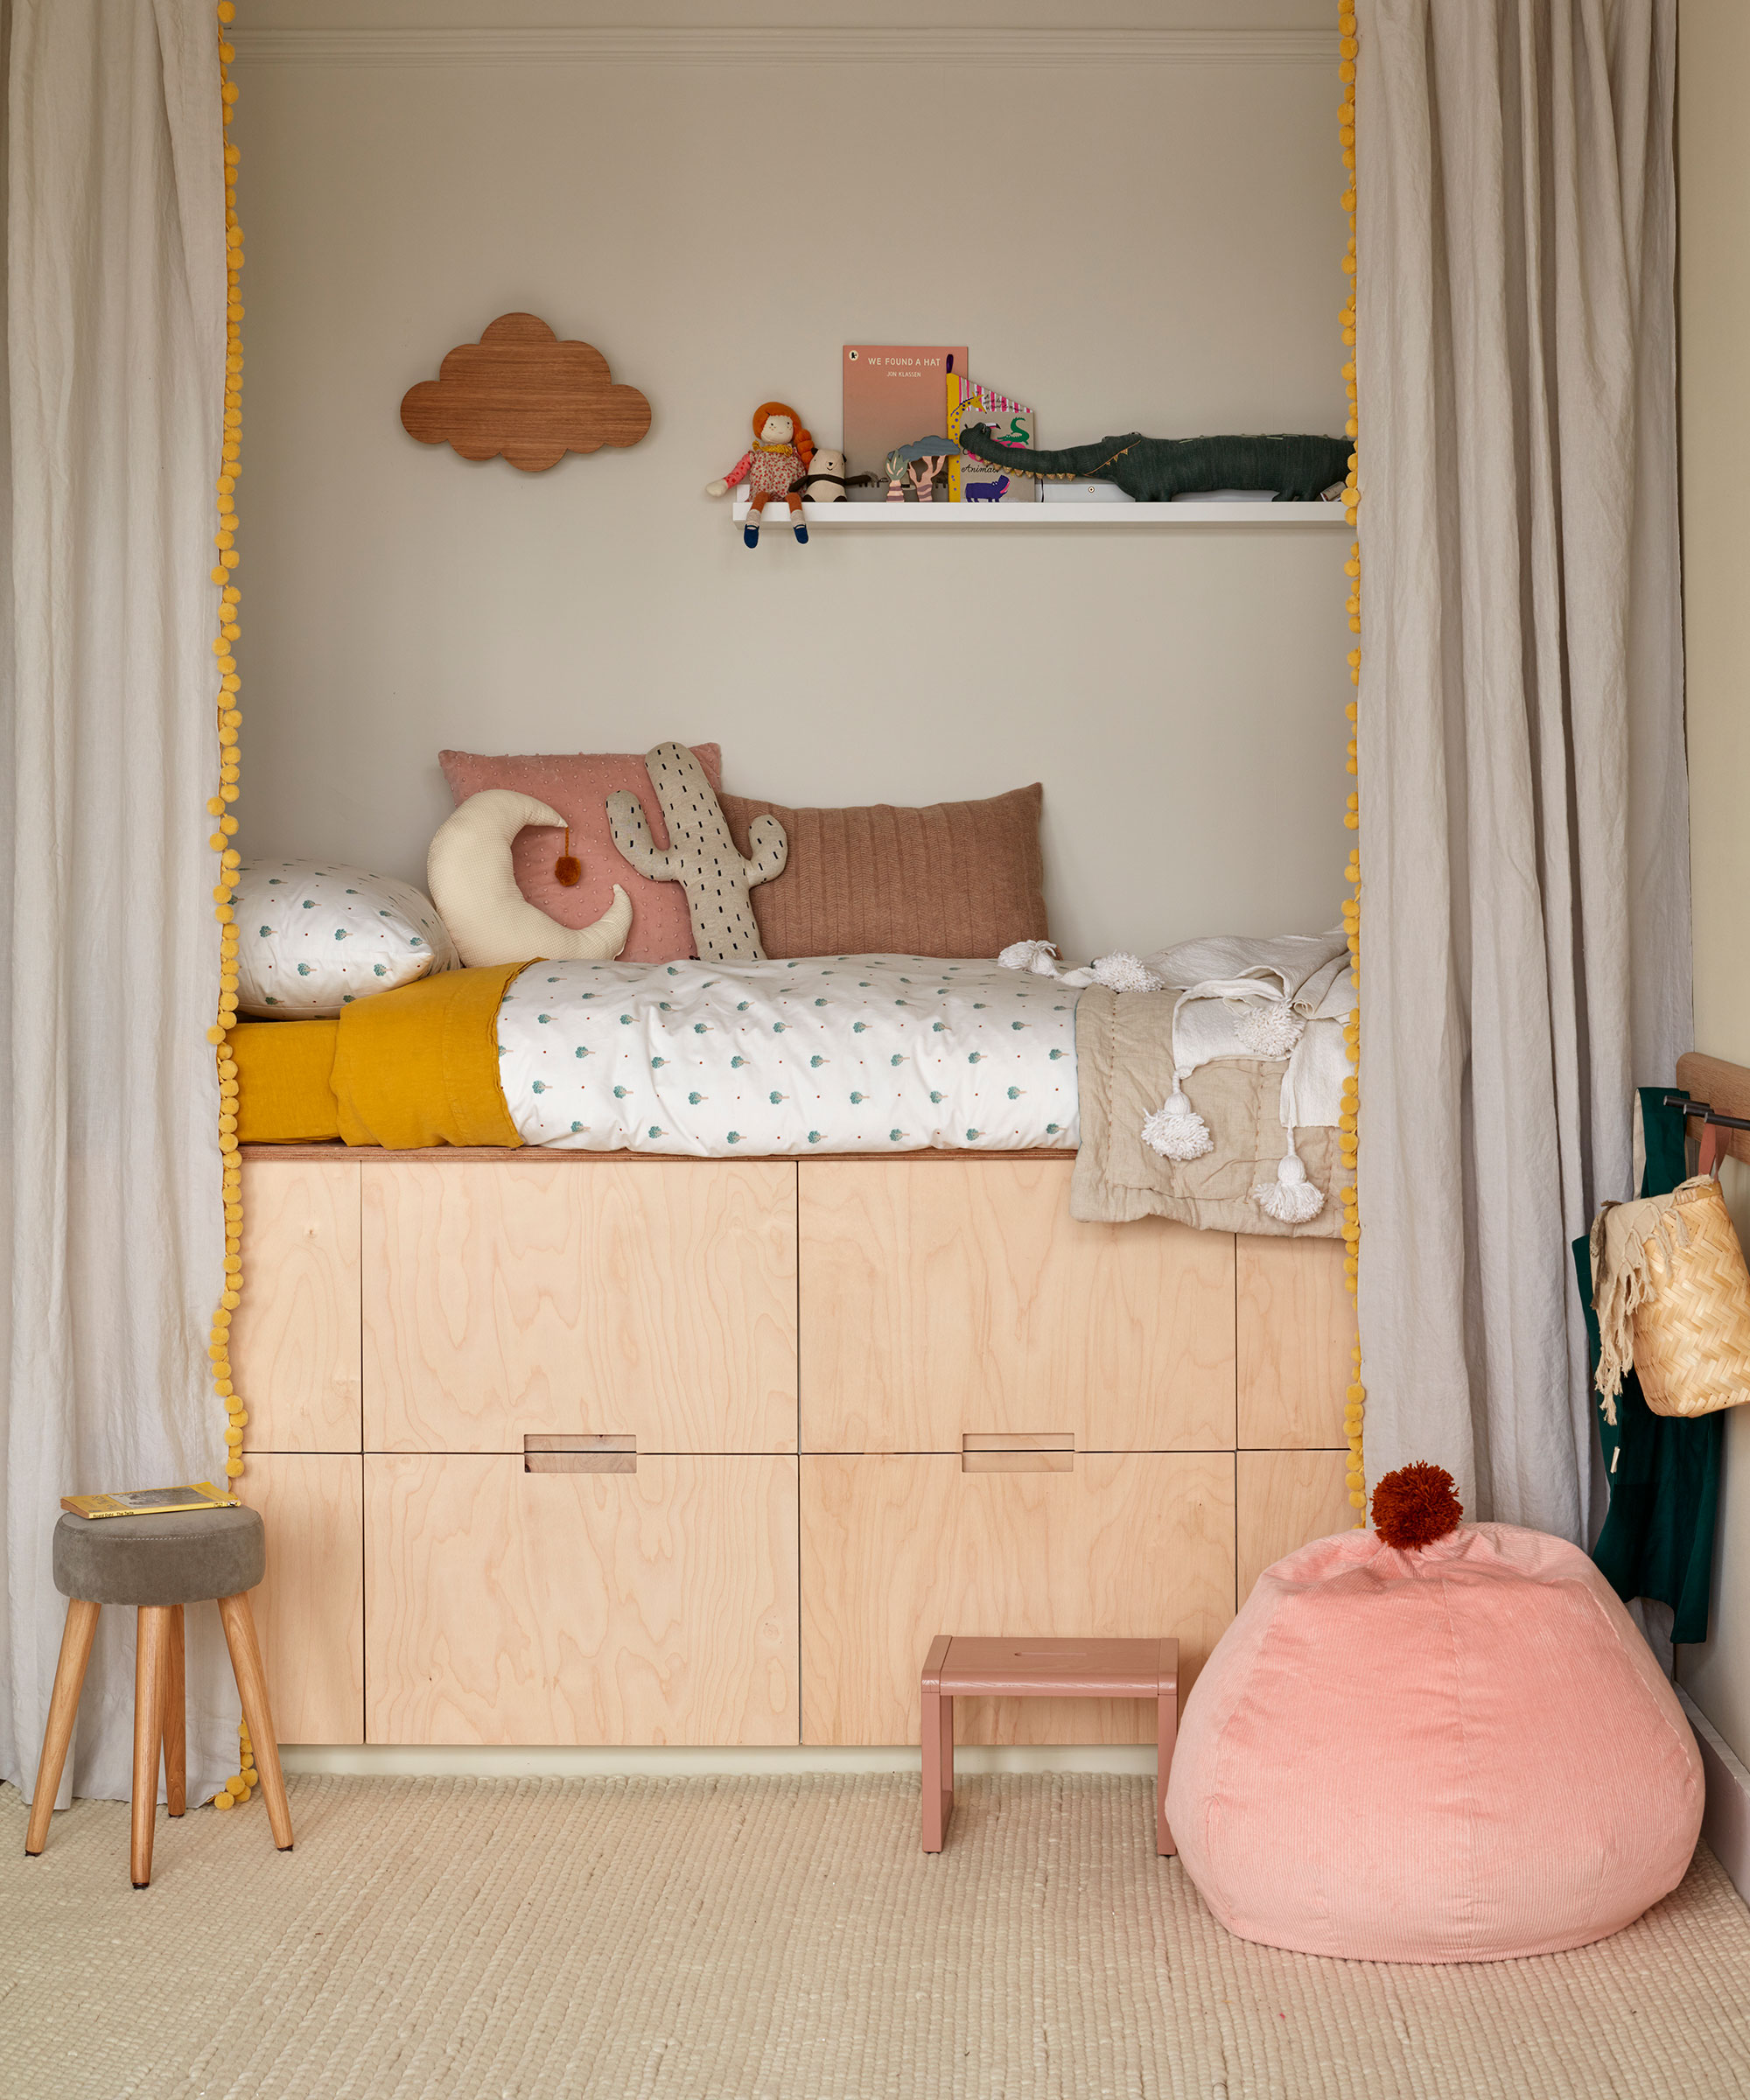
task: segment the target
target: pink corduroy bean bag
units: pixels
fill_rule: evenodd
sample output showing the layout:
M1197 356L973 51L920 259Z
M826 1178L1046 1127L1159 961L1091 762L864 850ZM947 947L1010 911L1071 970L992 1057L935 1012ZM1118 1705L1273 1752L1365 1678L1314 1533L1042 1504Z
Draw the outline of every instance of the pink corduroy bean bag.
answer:
M1362 1530L1318 1540L1268 1568L1205 1667L1187 1703L1172 1767L1166 1808L1182 1864L1216 1918L1236 1936L1301 1952L1356 1959L1432 1963L1504 1959L1572 1949L1615 1933L1676 1887L1688 1866L1701 1825L1704 1775L1690 1727L1642 1638L1590 1559L1565 1542L1530 1530L1488 1524L1462 1527L1416 1550L1400 1550Z

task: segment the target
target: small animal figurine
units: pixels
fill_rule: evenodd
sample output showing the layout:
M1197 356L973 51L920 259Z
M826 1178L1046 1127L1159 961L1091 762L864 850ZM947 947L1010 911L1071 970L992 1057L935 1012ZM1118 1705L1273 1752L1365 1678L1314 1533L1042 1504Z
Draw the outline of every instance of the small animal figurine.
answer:
M816 450L808 472L794 486L797 492L814 503L825 503L847 500L846 493L850 487L871 486L874 478L867 474L847 478L845 471L846 460L844 452L828 448Z
M1011 477L1005 474L994 481L967 482L962 484L962 497L967 501L995 502L1001 500L1011 484Z
M744 543L751 549L757 546L762 510L773 496L785 498L798 543L806 545L808 536L802 509L802 496L794 486L807 472L814 456L813 440L794 410L781 402L763 402L752 417L754 443L726 475L706 485L706 494L720 498L746 479L752 499L744 529Z

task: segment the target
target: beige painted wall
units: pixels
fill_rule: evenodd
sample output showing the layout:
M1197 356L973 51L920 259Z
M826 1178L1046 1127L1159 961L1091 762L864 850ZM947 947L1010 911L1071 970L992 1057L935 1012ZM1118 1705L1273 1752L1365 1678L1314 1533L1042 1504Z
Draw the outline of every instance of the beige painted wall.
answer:
M844 340L965 340L976 373L1038 402L1046 444L1138 427L1158 433L1342 427L1334 61L1303 62L1279 36L1267 61L1097 63L999 72L979 99L918 47L903 64L527 66L303 59L243 36L239 66L247 276L244 521L245 844L253 853L332 856L420 878L428 836L448 809L437 750L641 749L665 735L721 740L731 788L798 802L935 801L1043 780L1053 926L1074 955L1218 930L1313 929L1335 920L1343 857L1344 534L1328 530L816 536L749 552L702 486L742 452L752 406L773 393L797 402L821 442L836 440ZM592 340L654 404L647 440L531 477L418 446L399 429L398 399L445 351L512 307ZM1331 28L1329 9L1259 1L1241 10L1131 5L1116 23ZM830 24L894 15L783 3L661 18ZM329 23L480 24L493 10L381 0ZM969 4L925 18L1088 25L1070 6ZM309 27L310 9L257 0L250 28ZM588 21L591 10L551 0L522 21ZM763 141L746 136L762 109L783 120Z
M1750 478L1750 158L1744 151L1744 105L1750 94L1750 10L1740 0L1682 0L1680 13L1680 301L1685 619L1694 906L1696 1047L1719 1057L1750 1065L1750 523L1744 496ZM1727 1415L1725 1485L1717 1543L1712 1640L1681 1653L1679 1677L1741 1760L1750 1763L1750 1407ZM1750 1175L1727 1162L1726 1190L1741 1236L1750 1243Z

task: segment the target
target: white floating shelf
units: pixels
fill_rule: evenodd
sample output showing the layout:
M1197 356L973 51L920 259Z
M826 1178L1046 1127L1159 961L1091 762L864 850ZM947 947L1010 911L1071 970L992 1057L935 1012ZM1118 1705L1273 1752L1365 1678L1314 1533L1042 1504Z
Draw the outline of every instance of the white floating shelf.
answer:
M1124 529L1169 528L1345 528L1346 519L1341 503L1208 500L1147 503L1096 500L1083 502L803 502L804 517L811 530L817 523L833 528L1016 530L1097 528ZM761 531L789 531L783 507L774 499L762 512ZM737 525L747 519L750 502L743 496L734 503L732 514Z

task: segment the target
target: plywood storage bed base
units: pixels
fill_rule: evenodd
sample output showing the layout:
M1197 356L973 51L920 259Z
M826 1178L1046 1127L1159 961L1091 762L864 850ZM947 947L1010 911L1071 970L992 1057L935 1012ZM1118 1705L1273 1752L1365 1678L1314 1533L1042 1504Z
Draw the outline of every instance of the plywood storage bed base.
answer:
M285 1740L326 1744L886 1745L920 1740L919 1665L934 1634L1178 1638L1182 1691L1264 1564L1306 1540L1349 1525L1341 1417L1354 1327L1338 1241L1200 1233L1159 1219L1109 1227L1070 1219L1071 1155L923 1152L882 1158L687 1159L555 1151L391 1152L315 1146L244 1148L244 1290L231 1352L249 1413L242 1490L269 1522L269 1571L256 1601L276 1716ZM962 1742L1150 1742L1156 1721L1147 1701L959 1702Z

